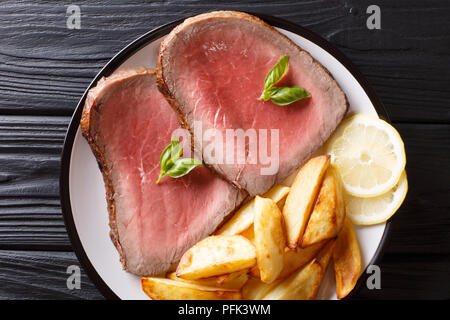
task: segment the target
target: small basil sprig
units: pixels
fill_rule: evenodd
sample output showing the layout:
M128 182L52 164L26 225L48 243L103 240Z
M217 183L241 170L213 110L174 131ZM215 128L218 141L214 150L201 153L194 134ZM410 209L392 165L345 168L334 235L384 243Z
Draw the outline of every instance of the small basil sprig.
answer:
M288 68L289 56L285 55L286 56L281 57L275 66L270 70L265 79L264 84L264 89L261 95L258 100L270 101L277 105L282 106L287 105L304 98L311 97L311 94L304 88L298 86L290 87L274 87L275 84L280 81L285 74Z
M269 90L270 100L277 105L282 106L288 105L303 98L310 97L310 94L305 88L297 86L291 87L273 87Z
M281 57L277 63L269 72L266 76L264 83L264 90L269 89L275 85L278 81L280 81L286 72L288 68L289 58L290 57L286 55Z
M186 175L196 167L202 165L202 162L196 159L188 158L180 158L182 151L182 145L180 141L176 138L172 138L171 143L165 148L161 154L160 159L160 173L158 179L156 183L158 184L163 176L169 175L174 178L178 178Z

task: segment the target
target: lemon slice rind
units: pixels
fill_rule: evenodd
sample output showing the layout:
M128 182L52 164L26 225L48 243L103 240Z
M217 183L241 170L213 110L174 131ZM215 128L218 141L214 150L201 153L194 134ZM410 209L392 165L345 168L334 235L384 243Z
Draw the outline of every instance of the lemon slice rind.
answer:
M361 198L346 194L344 197L346 205L346 213L348 217L354 224L361 225L372 225L382 223L386 221L393 216L398 209L399 209L405 198L408 190L408 185L406 173L407 172L403 171L399 181L391 190L384 194L377 197L369 198ZM381 207L383 203L387 203L386 207L378 211L374 210ZM390 202L389 199L393 199Z

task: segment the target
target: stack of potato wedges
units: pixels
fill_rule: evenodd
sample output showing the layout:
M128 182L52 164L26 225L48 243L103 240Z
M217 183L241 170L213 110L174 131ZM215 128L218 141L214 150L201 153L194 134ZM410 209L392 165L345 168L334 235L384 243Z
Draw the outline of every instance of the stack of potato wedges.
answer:
M310 159L298 172L291 186L277 185L263 195L257 196L243 206L213 235L199 242L185 253L181 259L175 272L171 272L164 277L142 277L142 286L147 295L153 299L173 300L177 299L188 300L192 299L211 300L239 299L256 300L311 300L315 298L329 263L333 259L337 297L341 299L348 295L354 288L361 272L361 257L359 247L352 224L345 216L345 206L342 187L338 176L330 165L330 156L323 155Z

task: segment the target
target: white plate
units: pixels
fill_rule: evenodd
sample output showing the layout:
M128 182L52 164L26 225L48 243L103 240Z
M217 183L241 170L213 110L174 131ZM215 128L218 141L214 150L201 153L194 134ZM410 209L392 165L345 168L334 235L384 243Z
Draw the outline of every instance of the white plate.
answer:
M81 135L79 123L86 93L77 107L66 137L62 159L61 179L60 183L62 207L66 224L72 244L79 259L88 275L106 297L126 299L148 299L141 289L140 278L123 271L118 254L109 237L108 217L103 180L95 158L87 142ZM384 109L367 82L351 63L336 49L326 41L311 32L296 25L277 18L265 16L263 18L308 52L317 60L328 69L347 95L350 106L349 112L377 115L387 118ZM129 45L111 60L92 82L90 88L103 76L106 76L119 69L139 66L154 67L158 48L162 39L178 22L158 28L146 34ZM366 227L356 227L356 232L360 245L364 270L369 264L373 264L380 254L388 229L389 223ZM319 290L318 299L336 299L334 278L330 267ZM363 276L359 283L365 285Z

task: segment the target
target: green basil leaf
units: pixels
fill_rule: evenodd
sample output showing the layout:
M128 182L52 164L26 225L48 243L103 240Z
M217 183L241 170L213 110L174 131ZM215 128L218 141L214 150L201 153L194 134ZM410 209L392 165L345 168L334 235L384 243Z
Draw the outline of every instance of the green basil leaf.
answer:
M266 76L264 83L264 90L265 90L269 89L279 81L280 81L286 72L288 67L289 58L290 57L286 55L280 58L280 59L275 65L269 72Z
M261 95L257 100L271 101L275 104L280 106L284 106L292 103L301 99L306 98L311 96L309 92L305 89L301 87L274 87L275 84L280 81L286 72L288 67L289 60L289 56L283 56L277 63L269 72L266 77L264 83L264 89Z
M161 154L160 159L160 172L159 177L156 183L158 184L161 178L166 175L166 172L172 168L174 164L180 157L183 151L181 142L177 139L178 138L173 137L170 144L165 148Z
M174 178L178 178L187 174L196 167L202 165L202 163L200 160L189 158L183 158L176 160L173 166L166 172L166 175L168 175Z
M177 139L173 138L170 144L165 148L161 154L160 159L160 166L161 170L166 171L171 168L176 160L181 156L182 152L182 146L181 142Z
M275 104L282 106L288 105L294 102L304 98L311 97L311 94L304 88L297 86L292 87L274 87L269 90L270 94L270 100Z

